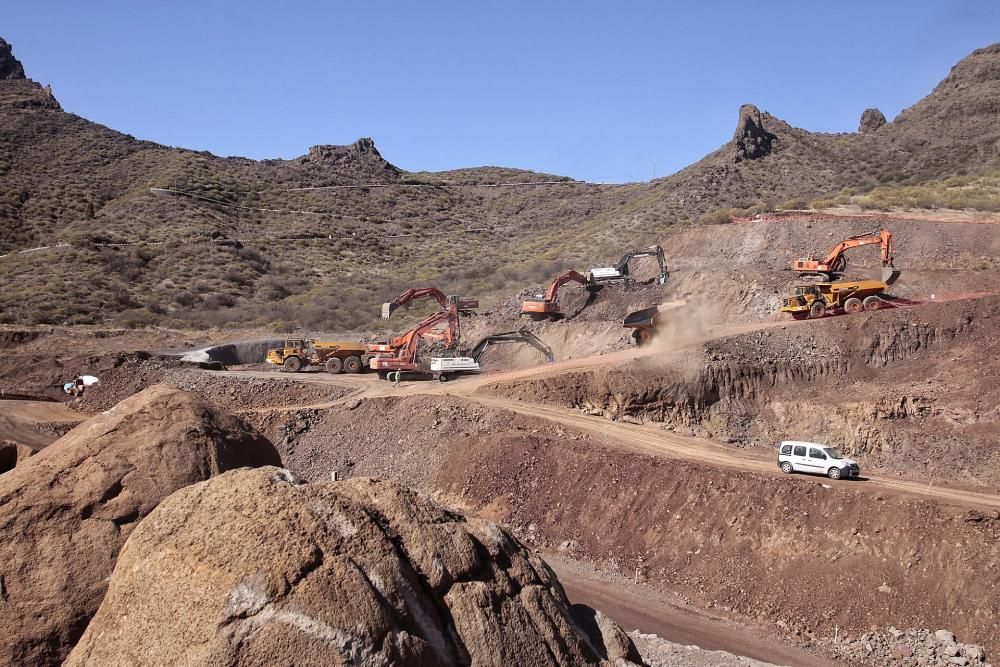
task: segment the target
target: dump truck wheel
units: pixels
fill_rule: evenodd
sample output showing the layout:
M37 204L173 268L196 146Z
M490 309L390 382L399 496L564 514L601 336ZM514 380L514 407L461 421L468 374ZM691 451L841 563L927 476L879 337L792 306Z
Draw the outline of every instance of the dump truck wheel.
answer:
M835 467L831 467L827 473L828 477L833 480L839 480L841 477L841 472L840 468Z
M793 467L791 463L787 461L781 463L780 468L783 473L788 474L793 473Z
M826 306L824 302L820 301L814 301L810 307L809 314L810 319L818 319L824 317L826 313Z
M873 312L879 310L882 306L882 301L876 296L872 295L865 298L863 302L864 309L868 312Z
M844 302L844 311L849 314L857 314L865 310L861 300L855 297L851 297Z
M302 362L298 357L294 356L290 356L284 360L282 366L284 371L294 373L299 371L302 367Z
M344 360L343 365L345 372L350 373L359 373L363 365L359 357L353 356L349 356Z
M338 374L342 372L344 365L343 361L339 358L335 357L330 357L325 364L326 371L333 374Z

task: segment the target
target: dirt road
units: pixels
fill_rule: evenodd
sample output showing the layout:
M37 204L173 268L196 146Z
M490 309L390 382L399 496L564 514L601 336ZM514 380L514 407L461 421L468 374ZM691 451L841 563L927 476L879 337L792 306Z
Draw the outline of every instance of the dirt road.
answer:
M559 423L591 433L605 446L622 448L644 454L696 462L706 465L744 470L760 474L781 476L774 459L744 450L732 449L710 440L676 435L655 426L627 424L581 414L569 409L531 404L474 394L465 397L481 404ZM867 477L862 481L843 482L872 493L892 493L968 507L991 510L1000 508L1000 495L959 489L953 487L880 477Z
M618 364L655 353L664 359L685 354L685 350L653 351L648 348L635 348L607 354L569 360L506 372L469 376L446 383L430 381L405 381L398 387L371 374L347 375L332 375L325 373L282 374L283 378L348 387L354 390L350 395L332 401L284 409L328 409L348 401L385 396L454 395L492 407L563 424L591 433L605 446L622 448L648 455L684 460L717 467L750 471L759 474L781 476L773 458L766 454L727 447L711 440L681 436L652 425L628 424L585 415L571 409L522 402L484 395L476 391L487 384L540 378L595 367ZM1000 494L963 488L950 483L926 483L900 479L873 476L852 484L867 492L897 494L960 506L991 510L1000 508ZM717 336L776 326L810 326L811 322L778 322L715 329L711 335ZM275 377L272 371L225 371L220 374L248 377Z
M46 446L58 438L57 433L37 428L41 425L52 423L73 424L80 422L85 417L62 403L54 402L19 400L0 401L0 440L11 440L36 449Z
M600 610L619 624L628 632L635 630L655 634L672 642L713 650L720 650L778 665L830 667L836 664L806 651L786 644L780 639L767 637L761 629L749 627L691 606L679 604L675 597L647 585L634 583L623 577L598 573L592 566L547 552L544 559L553 568L572 603L583 603Z

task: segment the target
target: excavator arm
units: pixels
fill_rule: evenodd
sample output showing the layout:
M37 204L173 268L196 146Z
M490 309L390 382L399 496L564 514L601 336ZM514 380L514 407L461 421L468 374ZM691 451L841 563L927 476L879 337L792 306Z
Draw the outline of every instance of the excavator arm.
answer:
M655 257L657 261L659 270L658 279L658 283L662 285L665 284L668 274L664 252L661 246L657 245L647 249L635 250L626 253L621 259L614 269L625 279L629 281L630 277L629 262L633 259L647 257Z
M887 268L883 273L883 281L892 284L898 276L899 272L893 269L893 244L892 235L887 229L883 229L878 232L854 236L844 240L835 245L823 259L818 259L814 256L793 261L792 270L802 273L822 275L827 278L842 274L846 268L847 262L845 252L850 249L861 246L873 244L880 244L882 266Z
M392 301L383 303L381 311L381 319L387 320L397 308L409 305L412 301L423 298L432 298L437 301L441 309L447 309L453 303L462 313L479 307L479 300L464 298L454 295L446 295L440 290L433 286L420 288L409 288Z
M368 352L374 355L370 362L370 367L379 372L400 370L409 371L416 369L416 354L420 338L442 340L449 349L457 343L460 337L460 328L459 311L457 305L453 303L447 309L441 310L429 316L413 327L394 337L388 343L368 344Z
M555 358L551 348L532 332L523 328L517 331L492 334L481 339L471 350L468 355L478 362L490 345L509 343L525 343L540 351L549 363L554 362Z

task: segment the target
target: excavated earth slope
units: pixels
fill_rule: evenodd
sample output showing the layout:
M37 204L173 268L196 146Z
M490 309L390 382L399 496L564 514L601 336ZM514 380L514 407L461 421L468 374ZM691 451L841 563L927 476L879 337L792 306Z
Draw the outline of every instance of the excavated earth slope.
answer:
M748 447L772 448L781 439L815 440L834 445L861 459L865 468L934 478L945 477L995 488L1000 484L1000 449L993 434L1000 423L1000 378L998 336L1000 297L989 297L784 325L696 344L677 352L664 341L654 344L654 355L620 365L524 381L495 383L479 391L508 398L573 407L615 420L652 421L683 434L707 437ZM681 309L674 315L683 327L687 313Z

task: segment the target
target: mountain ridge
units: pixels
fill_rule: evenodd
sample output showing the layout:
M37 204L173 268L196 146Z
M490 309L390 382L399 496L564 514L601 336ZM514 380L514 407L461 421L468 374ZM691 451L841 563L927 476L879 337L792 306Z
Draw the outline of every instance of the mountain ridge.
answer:
M932 92L891 120L859 133L824 134L800 129L750 104L740 107L734 137L700 160L671 175L647 183L603 186L525 170L484 167L435 172L407 172L383 158L369 137L345 146L316 145L297 158L258 160L228 157L141 141L61 110L51 91L25 78L0 81L0 255L63 242L71 247L3 257L11 284L0 297L1 319L9 323L86 322L113 319L132 324L249 325L340 329L370 326L375 321L371 306L406 285L436 280L452 291L494 296L543 282L556 271L616 257L630 248L658 240L672 226L722 218L728 209L766 208L858 188L931 179L995 165L1000 147L1000 43L975 51L958 63ZM495 188L475 187L514 180L547 185Z

